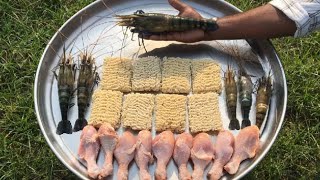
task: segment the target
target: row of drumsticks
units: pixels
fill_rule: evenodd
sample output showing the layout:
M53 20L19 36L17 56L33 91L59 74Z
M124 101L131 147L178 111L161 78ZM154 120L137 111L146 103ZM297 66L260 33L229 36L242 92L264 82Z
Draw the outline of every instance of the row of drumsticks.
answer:
M213 164L208 174L208 178L212 180L221 178L224 170L230 174L235 174L238 170L240 164L243 160L254 157L259 146L259 130L257 126L253 125L242 129L236 137L228 130L223 130L219 132L215 143L212 142L211 136L206 133L199 133L194 137L190 134L185 132L176 136L170 131L164 131L152 139L151 131L145 130L140 131L136 137L129 131L125 131L122 136L118 136L111 124L105 123L97 131L93 126L88 125L84 128L80 138L80 144L78 152L79 157L87 162L87 172L90 177L95 179L98 178L100 179L105 178L113 174L113 155L117 161L119 166L117 174L117 179L123 180L128 178L128 170L130 162L134 159L139 169L139 175L140 179L145 180L152 179L148 171L148 165L153 162L153 157L157 158L157 164L154 176L156 180L162 180L167 179L166 167L172 156L178 168L179 172L179 179L186 180L197 180L204 179L204 172L206 167L213 162ZM96 162L101 145L105 155L105 160L102 168L100 169ZM193 173L188 172L187 166L190 157L193 163Z

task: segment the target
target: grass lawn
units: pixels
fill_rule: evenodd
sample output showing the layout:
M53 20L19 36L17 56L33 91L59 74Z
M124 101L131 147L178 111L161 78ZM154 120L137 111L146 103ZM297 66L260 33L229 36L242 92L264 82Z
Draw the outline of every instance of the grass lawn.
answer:
M74 1L68 0L64 1L60 0L34 1L20 0L14 1L0 0L0 124L0 180L5 179L77 179L74 175L59 161L51 151L41 133L35 116L33 100L33 85L37 66L44 48L57 29L71 16L90 2L89 0ZM298 178L309 179L320 178L320 76L320 33L314 33L308 37L299 39L283 38L272 41L283 63L288 83L289 94L287 111L284 125L275 143L268 154L262 161L246 178L257 179L294 179ZM257 6L268 1L256 0L231 0L235 5L244 10Z

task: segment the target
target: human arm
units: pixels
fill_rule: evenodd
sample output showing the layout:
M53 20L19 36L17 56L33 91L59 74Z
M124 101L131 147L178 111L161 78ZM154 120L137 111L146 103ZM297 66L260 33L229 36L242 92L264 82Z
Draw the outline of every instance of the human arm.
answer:
M218 18L217 22L219 29L213 32L206 32L201 30L197 30L184 32L172 32L157 36L151 36L146 39L159 40L174 40L184 42L195 42L203 40L228 39L257 38L259 39L264 38L270 38L294 35L298 33L297 26L300 30L299 24L300 20L295 15L300 13L299 10L305 13L303 17L308 16L308 13L304 12L306 8L300 8L301 1L287 0L274 0L269 4L255 8L246 12L240 13L234 15ZM178 16L189 17L199 19L203 18L194 9L178 0L169 0L169 3L180 12ZM307 2L302 6L308 7L311 2ZM311 6L317 5L320 5L316 0ZM317 11L316 7L313 13L320 11L320 6ZM282 11L286 12L289 16L288 18ZM300 36L305 34L300 32Z
M239 14L218 18L217 23L219 27L218 31L210 32L205 32L204 40L227 39L238 39L249 38L262 39L278 37L287 36L292 36L296 30L295 23L291 20L279 10L269 4L261 6Z

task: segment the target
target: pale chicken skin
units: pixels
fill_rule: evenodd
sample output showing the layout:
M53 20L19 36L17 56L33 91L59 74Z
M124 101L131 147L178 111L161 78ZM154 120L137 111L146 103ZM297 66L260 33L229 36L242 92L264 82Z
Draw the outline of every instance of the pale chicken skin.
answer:
M167 179L166 171L166 167L172 156L174 148L174 144L175 142L173 133L170 131L164 131L155 137L152 142L152 150L154 154L154 155L157 159L157 166L155 172L155 179L158 180L163 180Z
M239 133L235 139L235 142L234 153L231 159L224 167L225 170L230 174L234 174L238 171L240 163L244 160L248 159L249 158L253 158L256 154L257 151L259 147L259 128L255 125L254 125L241 129Z
M96 162L100 147L100 143L98 138L98 134L96 130L93 126L89 125L88 125L84 127L80 137L80 143L78 151L78 154L80 158L86 161L87 165L87 172L90 177L94 179L99 175L100 171L100 170Z
M151 180L151 177L148 171L148 164L153 162L152 149L152 135L150 131L146 130L143 130L139 132L137 138L135 156L135 161L137 165L139 168L139 176L140 180Z
M183 134L179 134L176 139L175 144L173 155L173 158L178 167L179 171L179 179L184 180L191 180L191 175L188 171L187 166L188 161L190 157L192 145L193 138L191 134L187 133L181 133Z
M228 163L232 156L234 149L234 142L235 140L233 135L230 131L226 130L222 130L218 134L215 146L215 159L210 171L209 170L208 176L210 180L217 180L221 178L222 175L223 177L223 168L226 163Z
M194 166L194 170L192 175L192 179L196 180L200 180L204 179L203 175L206 167L214 158L214 147L211 141L210 136L206 133L198 133L193 140L193 145L191 151L191 158L193 162Z
M105 154L105 160L102 168L99 175L99 178L104 178L112 174L113 172L113 153L118 142L118 136L114 129L110 124L106 123L105 123L101 125L98 131L98 133L101 145L102 145L102 148Z
M134 135L130 132L129 131L125 131L121 137L119 139L118 143L114 152L114 155L118 163L119 167L117 175L117 179L120 180L127 180L128 178L128 167L129 163L133 160L135 152L136 144L136 139Z

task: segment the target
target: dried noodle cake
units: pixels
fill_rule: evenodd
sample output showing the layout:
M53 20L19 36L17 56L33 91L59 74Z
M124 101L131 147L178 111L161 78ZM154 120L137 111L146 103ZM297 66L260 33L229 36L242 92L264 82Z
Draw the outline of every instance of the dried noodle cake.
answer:
M221 116L219 108L219 103L218 94L214 93L208 93L204 94L197 94L189 95L188 98L188 115L190 132L193 133L199 132L203 132L219 130L223 129L223 125L221 120Z
M216 63L211 60L194 60L196 61L192 61L191 65L192 73L192 88L194 93L200 93L213 92L220 93L221 91L221 85L220 68L219 64Z
M185 130L186 122L186 96L182 95L172 94L158 94L156 97L156 118L155 123L156 131L160 131L169 130L177 132L182 132Z
M135 91L158 91L160 90L161 80L160 58L150 56L148 57L140 58L136 59L133 63L132 72L133 72L132 81L132 90Z
M109 123L112 127L117 128L119 127L120 123L120 118L122 103L122 97L123 93L119 91L103 90L96 90L93 95L92 100L92 105L90 118L88 124L90 124L98 128L100 127L102 123Z
M189 59L173 58L164 58L162 68L162 82L161 91L165 93L184 93L186 94L190 92L191 88L191 78L190 61Z
M104 62L103 69L103 74L101 82L101 85L102 89L107 90L114 90L124 92L130 92L131 90L131 60L126 58L122 58L116 57L117 58L107 57Z
M151 94L145 94L134 93L126 95L123 105L122 114L121 118L123 127L128 128L130 128L134 130L143 130L145 129L150 130L152 125L153 109L154 109L155 99L155 95Z

